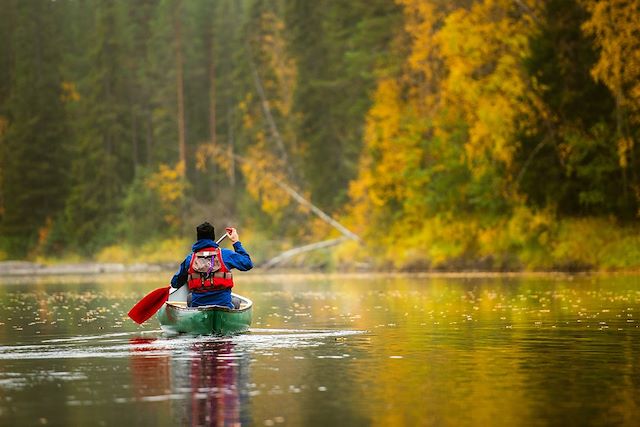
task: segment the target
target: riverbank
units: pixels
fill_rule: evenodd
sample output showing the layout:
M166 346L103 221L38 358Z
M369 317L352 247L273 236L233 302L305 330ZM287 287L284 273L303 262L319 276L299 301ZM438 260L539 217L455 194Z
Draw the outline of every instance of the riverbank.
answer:
M0 276L43 276L50 275L54 276L61 275L88 275L111 274L134 273L143 273L169 271L173 267L166 264L147 264L139 263L135 264L113 263L88 262L80 263L48 264L24 261L5 261L0 263Z
M285 278L289 281L298 279L329 278L350 277L348 278L387 277L448 278L488 278L511 277L570 277L612 275L639 275L640 271L636 270L612 271L599 270L581 271L498 271L476 270L442 271L398 271L355 270L338 272L334 271L323 271L318 269L290 268L263 269L258 266L248 272L242 272L243 280L251 281L255 278L262 280L280 280ZM2 261L0 265L0 278L42 277L71 276L83 277L87 276L100 277L126 276L135 274L146 275L155 278L162 276L170 277L175 271L175 265L167 263L138 263L134 264L118 263L86 262L49 264L25 261Z
M298 273L350 272L355 273L396 272L439 274L445 272L466 274L538 272L545 274L549 272L577 273L588 272L640 272L640 225L620 224L610 218L590 218L555 221L551 217L520 214L508 220L485 223L471 217L464 220L426 221L423 228L415 228L408 234L399 227L377 238L363 235L363 243L347 240L335 246L299 254L277 265L276 271L291 271ZM174 271L190 250L192 241L185 238L156 239L137 245L122 243L110 245L92 253L41 250L33 252L21 260L10 260L7 254L0 251L0 275L55 275ZM272 259L296 246L288 240L276 242L249 229L243 232L243 237L257 270L270 271L259 268ZM328 230L313 236L306 236L307 243L337 237Z
M404 224L397 224L381 235L367 238L367 243L375 237L376 241L365 248L354 242L347 242L336 249L334 255L335 265L341 265L340 260L359 261L371 264L373 269L409 271L561 271L565 272L618 271L640 271L640 225L633 223L620 223L612 218L575 218L558 220L550 213L533 211L522 209L510 217L503 217L492 220L476 216L443 219L439 218L423 219L423 225L414 227L408 233Z

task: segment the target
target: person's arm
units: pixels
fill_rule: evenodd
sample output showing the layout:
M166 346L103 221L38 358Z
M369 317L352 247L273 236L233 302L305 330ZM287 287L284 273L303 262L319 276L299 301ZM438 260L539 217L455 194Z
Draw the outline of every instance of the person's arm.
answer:
M250 270L253 266L252 260L249 255L243 247L239 241L233 244L234 251L227 249L222 249L223 259L226 266L230 269L234 268L242 271L246 271Z
M236 228L227 228L226 230L233 245L234 251L226 249L222 249L223 260L228 269L234 268L243 271L248 271L254 266L249 255L240 242Z
M189 255L180 265L178 272L175 274L171 280L171 286L175 288L179 288L187 283L188 273L188 267L190 263L191 255Z

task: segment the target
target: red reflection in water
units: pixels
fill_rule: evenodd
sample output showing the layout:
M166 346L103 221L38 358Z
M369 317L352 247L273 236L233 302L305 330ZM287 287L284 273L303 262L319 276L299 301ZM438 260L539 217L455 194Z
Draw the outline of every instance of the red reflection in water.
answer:
M190 375L192 392L191 407L191 425L197 425L205 424L219 426L240 425L240 396L238 384L238 363L233 357L233 344L227 341L218 343L214 342L198 345L194 348L200 356L192 358ZM204 392L208 396L202 399Z
M194 343L191 347L194 353L189 362L181 359L172 361L170 350L153 345L156 339L142 338L131 339L132 348L131 365L134 393L137 399L147 396L172 394L172 389L184 390L190 388L188 400L173 399L173 404L181 425L234 426L250 423L248 399L246 393L241 393L241 384L249 381L240 381L247 371L247 359L234 354L234 343L230 341L215 341ZM151 351L157 352L166 349L167 355L158 356L145 354Z
M139 399L146 396L153 396L162 395L170 393L171 386L170 363L171 359L169 355L150 355L146 353L162 350L162 348L157 346L153 346L155 339L143 338L134 338L129 341L132 346L132 355L130 360L133 384L132 384L135 397Z

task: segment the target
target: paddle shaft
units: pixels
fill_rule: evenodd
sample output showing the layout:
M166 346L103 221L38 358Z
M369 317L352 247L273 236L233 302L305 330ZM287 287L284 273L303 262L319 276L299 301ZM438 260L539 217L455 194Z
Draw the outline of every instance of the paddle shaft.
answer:
M219 245L224 239L228 237L228 234L226 232L216 241L216 245L217 244Z

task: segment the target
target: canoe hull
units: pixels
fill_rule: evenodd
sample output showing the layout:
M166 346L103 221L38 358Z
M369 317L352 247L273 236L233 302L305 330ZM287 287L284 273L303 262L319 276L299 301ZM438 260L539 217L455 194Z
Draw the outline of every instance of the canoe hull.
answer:
M165 303L158 312L158 316L162 329L168 332L177 333L186 333L198 335L230 335L245 332L249 329L252 319L252 302L248 299L234 294L234 298L240 301L240 309L230 309L225 307L215 306L206 306L194 308L185 307L171 302Z

